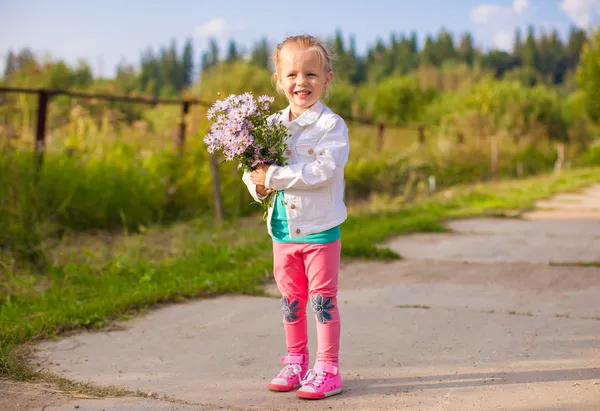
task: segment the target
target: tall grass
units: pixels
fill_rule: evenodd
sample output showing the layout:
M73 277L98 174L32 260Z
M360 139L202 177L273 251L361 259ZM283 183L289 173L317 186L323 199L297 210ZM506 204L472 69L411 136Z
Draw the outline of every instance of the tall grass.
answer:
M0 227L0 248L9 248L29 260L41 258L37 245L42 238L60 234L65 230L119 230L138 231L151 224L167 223L193 217L214 215L212 175L208 157L202 139L208 124L203 113L195 113L191 121L196 131L188 137L183 157L179 157L168 131L176 124L176 112L157 110L146 125L98 126L88 118L76 113L68 123L51 131L42 169L37 180L33 169L34 160L27 136L0 149ZM351 202L364 200L374 193L384 193L409 200L430 190L434 181L436 189L464 183L489 180L491 174L489 148L486 141L471 141L458 145L428 130L425 144L419 147L417 130L397 127L386 130L382 147L378 151L377 128L349 123L351 150L346 172L347 201ZM555 149L543 139L534 146L503 140L500 146L498 178L502 179L533 175L552 170L556 157ZM225 216L229 218L239 217L258 210L241 181L240 172L231 163L223 163L219 166ZM587 164L593 164L596 158L590 155ZM148 124L159 124L155 129Z

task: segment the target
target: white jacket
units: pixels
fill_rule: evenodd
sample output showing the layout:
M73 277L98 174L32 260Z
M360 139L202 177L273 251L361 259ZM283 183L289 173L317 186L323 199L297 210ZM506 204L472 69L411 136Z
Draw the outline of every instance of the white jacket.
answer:
M291 136L287 141L288 150L285 154L288 159L284 166L271 165L267 172L265 186L277 190L285 190L284 194L290 238L295 238L322 231L335 227L347 219L347 211L344 201L344 168L348 159L349 149L348 129L342 118L319 101L293 121L289 121L289 106L278 114L280 119L289 129ZM244 172L243 179L255 201L262 201L256 191L256 187L250 179L250 172ZM273 207L269 207L267 221L268 232L272 237L271 222Z

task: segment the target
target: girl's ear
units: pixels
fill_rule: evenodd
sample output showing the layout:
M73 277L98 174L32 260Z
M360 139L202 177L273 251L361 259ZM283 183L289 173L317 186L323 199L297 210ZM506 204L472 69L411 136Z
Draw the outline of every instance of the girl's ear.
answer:
M326 88L329 87L333 79L334 75L335 74L331 71L330 71L327 73L325 86Z
M280 79L279 76L278 72L275 72L273 75L274 81L275 79L276 84L278 84Z

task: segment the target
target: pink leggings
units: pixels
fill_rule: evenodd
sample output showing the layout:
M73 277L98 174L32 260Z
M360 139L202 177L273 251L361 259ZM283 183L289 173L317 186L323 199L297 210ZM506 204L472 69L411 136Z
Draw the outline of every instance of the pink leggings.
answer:
M278 288L282 295L282 309L287 348L289 354L308 354L308 339L306 313L306 308L309 297L317 322L317 333L318 347L316 361L329 361L337 363L340 341L340 318L337 301L338 283L341 249L341 240L324 244L314 244L306 243L298 244L273 242L274 264L274 275Z

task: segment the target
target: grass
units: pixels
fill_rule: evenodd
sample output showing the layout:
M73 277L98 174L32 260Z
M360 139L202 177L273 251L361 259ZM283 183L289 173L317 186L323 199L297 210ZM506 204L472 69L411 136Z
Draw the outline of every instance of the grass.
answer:
M589 262L550 262L551 267L552 266L583 267L600 267L600 261L591 261Z
M126 319L157 305L228 293L263 295L263 284L271 277L271 248L264 224L258 216L217 226L209 219L199 219L190 223L173 225L167 228L150 227L143 233L117 236L100 233L96 235L67 234L59 244L53 244L49 239L44 246L51 263L49 269L41 273L25 268L16 269L14 263L0 257L4 265L0 270L0 378L31 381L45 377L26 364L22 356L27 343L56 336L72 330L102 328L115 319ZM342 229L343 257L380 260L399 259L399 255L390 250L375 245L391 236L415 232L437 232L446 230L442 224L446 219L499 214L506 211L531 209L537 200L559 192L577 189L600 181L600 169L593 168L575 170L517 181L457 188L408 204L380 199L354 209Z

